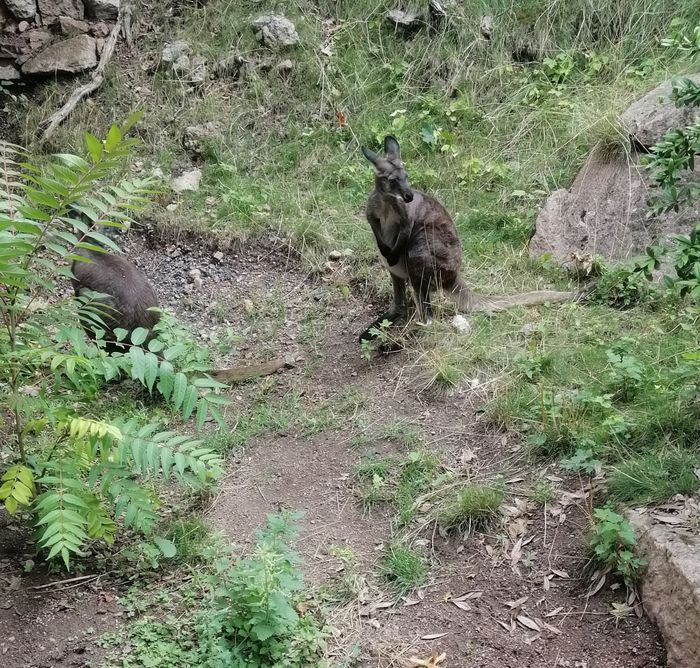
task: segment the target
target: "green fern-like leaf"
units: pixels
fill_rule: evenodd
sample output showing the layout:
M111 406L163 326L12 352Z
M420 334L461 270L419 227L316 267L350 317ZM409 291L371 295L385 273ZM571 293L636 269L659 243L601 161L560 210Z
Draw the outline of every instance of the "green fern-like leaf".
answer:
M67 569L70 569L70 554L80 554L82 545L88 538L86 531L88 523L86 518L87 504L78 496L71 493L63 478L58 478L54 489L43 494L36 500L35 509L38 517L36 525L41 532L39 538L39 547L48 551L47 559L50 560L55 557L61 557ZM42 482L51 482L51 480L42 479Z
M34 478L31 469L21 464L17 464L10 467L1 478L2 484L0 487L0 501L3 501L7 510L10 514L14 514L19 507L28 507L35 493Z

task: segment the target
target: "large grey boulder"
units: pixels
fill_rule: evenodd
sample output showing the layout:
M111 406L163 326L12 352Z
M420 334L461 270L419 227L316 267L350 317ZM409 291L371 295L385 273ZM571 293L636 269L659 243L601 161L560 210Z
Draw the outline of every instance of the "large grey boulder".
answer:
M299 43L300 39L295 26L290 20L283 16L277 15L266 15L258 17L252 21L251 25L254 30L256 35L256 39L266 46L275 47L286 47L293 46Z
M82 0L38 0L39 11L44 25L51 25L57 22L59 17L63 16L79 20L83 19L85 14L84 7Z
M120 0L84 0L86 15L92 18L103 20L112 21L116 20L118 16L120 5Z
M663 636L667 652L667 668L697 668L700 664L700 536L688 526L656 523L650 515L632 511L627 515L637 535L637 550L647 565L641 585L644 610L657 625ZM670 520L678 521L673 515Z
M676 107L674 102L669 99L672 91L672 79L663 83L632 104L620 117L621 124L624 129L636 143L648 149L655 144L671 129L684 127L693 123L695 118L698 114L698 108L690 106ZM700 73L685 77L700 85Z
M4 0L6 6L14 17L21 20L33 19L37 11L36 0Z
M570 189L560 189L551 194L538 215L535 234L530 241L529 252L535 258L549 253L553 259L565 265L574 264L572 253L592 256L601 255L609 260L622 260L641 254L648 245L669 240L674 235L688 232L700 215L700 203L676 213L670 213L648 218L648 201L652 193L652 186L641 162L641 156L635 153L626 154L621 151L612 154L604 148L596 147L589 156Z
M95 39L86 35L76 37L53 44L25 62L21 69L24 74L33 74L76 73L94 68L97 64Z
M621 260L640 254L648 245L667 241L675 234L686 234L700 217L700 203L685 207L678 213L672 212L649 218L648 202L653 194L653 187L641 162L644 152L639 146L648 148L657 142L669 129L690 124L698 112L692 108L678 108L668 99L672 86L670 80L632 104L622 115L620 121L633 140L632 146L613 149L598 146L592 151L570 189L561 189L552 193L538 215L535 233L529 244L530 255L537 257L549 252L554 260L564 264L572 263L572 253L585 256L601 255L609 260ZM700 180L700 170L696 170L688 179ZM700 84L700 74L690 77Z

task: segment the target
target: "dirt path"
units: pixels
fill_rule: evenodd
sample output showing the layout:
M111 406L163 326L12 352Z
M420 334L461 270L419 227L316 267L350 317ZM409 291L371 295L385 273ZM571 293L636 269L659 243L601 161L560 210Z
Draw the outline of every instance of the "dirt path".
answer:
M401 352L369 363L361 357L355 336L379 309L348 293L331 274L312 282L281 252L257 245L254 253L213 255L213 251L193 243L156 243L132 236L125 250L148 273L164 305L172 308L220 351L222 361L262 360L281 354L302 354L306 363L277 377L236 389L233 394L240 415L258 415L260 434L237 453L209 511L209 520L238 545L249 546L268 513L287 507L305 512L297 545L310 588L322 593L344 588L344 600L331 613L333 659L340 662L354 646L361 667L408 666L410 657L446 653L439 667L502 668L649 668L666 665L658 634L648 621L632 615L611 616L611 602L624 603L624 594L605 585L594 597L586 598L589 581L580 575L587 558L582 547L587 499L583 482L526 460L515 437L495 431L478 418L468 386L440 400L416 392L409 357ZM352 472L366 457L405 457L414 446L433 451L444 468L478 479L500 474L508 481L505 521L486 534L442 537L431 523L421 529L421 516L407 528L430 565L427 585L395 603L378 573L379 555L396 530L391 507L379 505L364 514ZM0 666L83 666L90 660L89 637L116 624L117 614L97 586L50 593L32 590L33 580L20 572L25 557L7 547L0 556L0 569L9 597L1 607ZM528 493L537 474L548 476L556 496L544 509L529 502ZM199 270L203 285L195 288L191 270ZM343 275L343 261L333 266L336 278Z
M244 357L291 351L304 353L308 367L280 376L266 400L281 414L294 396L294 410L306 414L307 427L285 426L254 440L234 461L208 516L234 543L248 543L269 513L284 507L305 511L298 545L312 588L335 586L348 567L338 560L339 547L353 555L357 599L341 607L332 621L340 647L358 644L361 666L402 666L409 657L447 653L442 666L498 667L649 668L666 663L658 634L648 621L632 615L612 617L611 602L624 603L624 593L606 587L588 599L589 581L580 575L587 559L582 547L587 499L583 482L526 462L514 437L488 429L474 412L468 387L443 400L432 400L412 390L410 360L402 353L369 363L361 357L355 336L378 309L342 292L330 277L313 284L289 260L275 251L232 257L212 265L209 251L171 249L170 280L182 282L190 269L206 266L212 275L205 277L202 296L193 295L181 315L200 324L224 301L227 321L249 323L248 339L237 352ZM363 457L393 455L407 450L395 439L375 436L387 425L404 425L450 469L465 468L463 453L470 452L468 469L475 478L500 473L508 479L507 520L488 535L442 538L431 526L416 535L431 563L428 584L406 601L372 611L373 603L390 601L376 572L379 551L391 537L390 510L380 507L365 516L357 497L352 471ZM543 509L528 503L527 494L535 475L545 473L555 490L555 500ZM163 264L144 247L139 253L144 266L166 294L173 294L157 268ZM338 407L332 418L313 418L327 406ZM450 599L475 591L460 608ZM235 271L238 281L222 280L227 271ZM334 270L342 275L342 261Z

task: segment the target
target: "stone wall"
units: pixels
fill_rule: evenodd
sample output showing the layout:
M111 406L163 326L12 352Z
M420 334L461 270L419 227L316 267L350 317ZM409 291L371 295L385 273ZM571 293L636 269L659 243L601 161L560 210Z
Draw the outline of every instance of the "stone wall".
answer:
M0 83L15 82L25 79L60 74L75 74L95 67L101 51L118 15L120 0L0 0Z

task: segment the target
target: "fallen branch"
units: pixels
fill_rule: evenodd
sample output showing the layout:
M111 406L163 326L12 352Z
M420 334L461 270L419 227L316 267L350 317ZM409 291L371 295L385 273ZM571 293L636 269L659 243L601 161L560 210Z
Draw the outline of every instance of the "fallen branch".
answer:
M104 46L99 62L93 73L90 81L73 91L69 98L63 106L41 124L45 127L40 140L42 144L49 139L56 129L72 112L82 99L90 95L100 87L104 81L106 67L113 55L119 35L122 30L125 16L130 16L131 12L130 2L124 0L121 4L117 19Z

